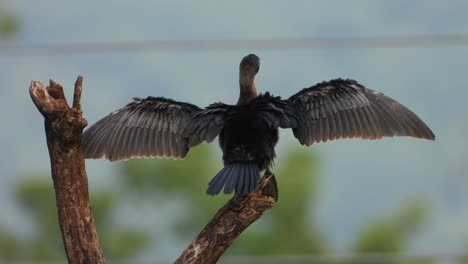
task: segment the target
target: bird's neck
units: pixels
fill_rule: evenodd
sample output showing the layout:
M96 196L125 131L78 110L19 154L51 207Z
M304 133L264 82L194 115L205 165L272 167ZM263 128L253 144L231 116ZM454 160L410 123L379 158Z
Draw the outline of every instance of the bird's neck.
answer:
M256 87L254 81L254 76L243 76L241 75L239 80L240 88L239 100L238 100L237 104L240 105L246 104L256 97L257 97L257 92Z

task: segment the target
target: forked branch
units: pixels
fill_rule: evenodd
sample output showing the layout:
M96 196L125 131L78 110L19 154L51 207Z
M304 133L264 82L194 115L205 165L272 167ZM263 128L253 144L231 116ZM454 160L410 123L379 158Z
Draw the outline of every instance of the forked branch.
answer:
M69 107L64 95L62 86L51 80L48 87L37 81L32 81L29 90L30 95L37 108L45 120L45 129L51 164L51 170L55 193L60 228L68 262L73 264L90 263L103 264L105 260L100 245L89 203L88 184L83 154L81 148L81 139L83 128L88 124L82 116L80 102L82 83L82 79L80 75L75 84L73 106Z
M82 78L80 75L76 81L72 108L68 106L62 86L51 80L48 88L38 81L32 81L29 90L32 100L45 119L45 128L51 164L52 177L54 184L60 229L69 263L93 263L101 264L105 262L94 223L89 203L88 182L85 168L84 157L81 147L82 130L88 124L82 116L81 103ZM270 208L277 202L278 192L275 178L273 174L267 172L262 179L258 189L248 195L238 195L234 197L224 205L176 261L176 263L216 263L224 252L245 229L262 216L263 212Z

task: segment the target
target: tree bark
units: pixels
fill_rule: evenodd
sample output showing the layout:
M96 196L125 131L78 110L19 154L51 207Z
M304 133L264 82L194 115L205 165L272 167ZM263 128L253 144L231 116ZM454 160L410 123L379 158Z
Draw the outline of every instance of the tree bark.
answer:
M84 157L81 147L82 132L87 123L83 117L80 103L83 77L79 76L76 82L72 107L69 107L64 95L62 86L51 80L48 88L38 81L32 81L29 90L32 100L45 119L45 129L51 164L52 177L55 191L59 222L65 249L69 264L88 263L104 264L105 260L100 245L89 203L88 183L85 168ZM277 202L278 192L275 177L270 172L266 172L260 183L259 188L248 195L239 195L235 196L223 206L182 254L175 263L199 264L216 263L224 252L242 232Z
M80 75L75 84L73 106L69 107L64 95L62 86L50 80L49 87L45 88L41 82L32 81L29 90L30 95L38 110L45 117L45 129L51 165L51 172L55 191L59 222L65 249L69 263L95 263L100 264L105 262L94 223L89 201L88 184L83 153L81 149L81 140L83 128L88 124L82 116L80 101L82 86L82 79Z
M235 196L224 205L211 220L176 261L177 264L201 264L216 263L224 252L243 231L250 225L262 216L263 212L270 208L277 202L278 196L277 186L275 176L267 172L262 179L258 189L248 195L239 195Z

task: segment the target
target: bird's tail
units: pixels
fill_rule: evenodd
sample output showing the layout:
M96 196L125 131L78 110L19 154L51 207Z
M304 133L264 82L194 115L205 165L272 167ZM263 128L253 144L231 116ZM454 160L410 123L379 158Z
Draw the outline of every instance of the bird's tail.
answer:
M236 163L225 165L223 169L219 172L217 174L208 184L207 194L211 195L215 195L219 194L224 186L224 194L229 194L235 191L235 194L247 194L255 190L259 183L260 173L258 165L254 163Z

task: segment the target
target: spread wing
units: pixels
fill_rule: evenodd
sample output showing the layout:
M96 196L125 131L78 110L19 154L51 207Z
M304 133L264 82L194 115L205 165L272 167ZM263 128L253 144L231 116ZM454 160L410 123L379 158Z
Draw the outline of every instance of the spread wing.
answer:
M101 119L83 133L83 149L86 158L100 158L104 156L111 161L123 160L135 157L159 157L184 158L189 150L188 139L183 136L183 131L190 124L193 115L203 110L193 104L178 102L173 100L160 97L149 97L145 99L137 99L133 102Z
M300 119L299 126L293 129L295 137L303 144L309 146L314 143L343 138L379 139L385 136L408 136L433 140L435 136L425 123L409 109L381 93L366 88L353 80L336 79L328 82L323 82L302 90L288 99Z

